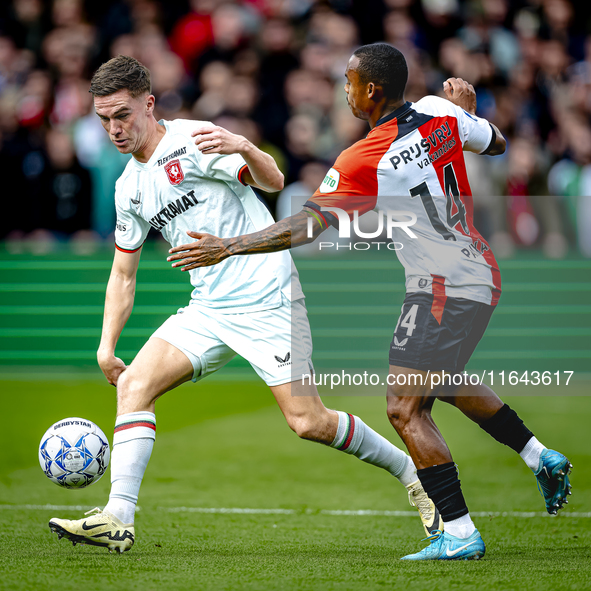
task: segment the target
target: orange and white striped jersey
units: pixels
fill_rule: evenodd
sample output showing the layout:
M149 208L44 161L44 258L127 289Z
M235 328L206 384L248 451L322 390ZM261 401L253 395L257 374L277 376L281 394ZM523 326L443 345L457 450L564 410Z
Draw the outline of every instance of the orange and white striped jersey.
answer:
M408 102L397 110L379 120L366 137L341 153L320 187L306 204L320 213L328 224L336 225L338 218L324 208L338 208L346 211L352 220L355 210L360 215L371 210L408 212L416 216L416 222L411 228L417 239L410 239L401 228L393 228L392 239L403 244L397 254L406 271L406 292L422 291L434 294L444 288L446 295L496 305L501 294L501 280L497 262L488 244L476 229L473 222L473 203L462 150L486 155L495 142L496 134L487 121L472 115L447 100L433 96L427 96L415 103Z

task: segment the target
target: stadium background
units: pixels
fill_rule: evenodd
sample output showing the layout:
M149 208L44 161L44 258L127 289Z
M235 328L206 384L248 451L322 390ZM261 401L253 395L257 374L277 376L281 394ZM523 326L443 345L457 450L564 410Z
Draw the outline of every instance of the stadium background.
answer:
M0 8L0 171L8 188L0 221L2 245L1 365L92 365L100 330L101 308L112 248L114 182L128 160L110 143L94 113L87 85L94 69L118 52L135 56L151 69L158 117L208 119L244 135L275 157L287 180L281 195L260 195L279 218L290 214L291 201L312 194L339 152L367 133L367 125L351 116L342 89L347 59L358 44L386 40L404 51L410 70L407 98L415 100L428 93L441 94L442 81L455 75L473 82L478 94L478 113L494 122L510 140L506 155L499 158L467 156L474 195L476 223L501 261L506 295L474 360L478 369L533 369L532 362L548 364L548 369L584 370L591 357L589 290L591 245L591 100L591 39L588 35L591 8L561 0L530 1L382 0L317 2L282 0L163 2L148 0L109 2L14 0ZM303 260L299 265L309 303L319 367L334 366L338 356L351 362L360 351L375 366L388 342L402 293L401 268L391 257L378 257L373 266ZM143 256L136 310L120 344L128 360L165 316L186 301L188 290L180 273L167 272L162 242L156 234ZM364 289L364 306L360 307L354 289ZM351 287L349 272L358 274L357 287Z
M311 195L340 151L367 133L367 126L350 115L342 90L347 59L358 44L384 40L402 49L411 67L407 99L440 93L443 80L452 75L473 82L478 94L478 114L493 121L509 139L507 154L496 158L467 156L477 223L500 260L505 295L469 368L475 370L575 370L575 380L569 388L518 386L500 390L541 437L564 447L578 469L573 511L588 511L591 477L585 468L591 456L578 445L589 421L589 361L591 357L591 100L591 4L563 0L483 1L437 0L282 0L162 2L154 1L11 0L0 5L0 171L4 185L0 233L0 387L8 423L0 433L0 520L4 531L20 531L15 560L5 544L0 547L0 567L11 566L6 588L20 589L18 576L37 589L48 588L56 548L40 532L49 515L41 503L104 505L107 478L75 497L47 483L36 465L37 441L49 424L70 414L93 418L108 434L114 411L114 396L95 363L106 283L113 254L113 184L127 162L110 143L93 111L87 84L96 66L117 53L134 55L151 69L158 117L211 120L245 136L275 157L287 180L281 195L260 195L279 218L289 214L295 199ZM417 525L378 521L340 525L316 514L322 509L406 509L404 495L365 466L293 440L266 390L245 362L239 359L201 386L185 385L159 402L159 439L142 493L142 528L151 523L161 537L139 540L134 551L156 563L170 588L186 588L190 552L204 553L201 565L211 576L209 589L221 589L230 576L220 555L237 556L231 570L246 588L344 588L384 588L397 580L407 588L426 588L423 574L379 582L377 571L391 560L380 544L395 546L394 556L416 549ZM388 252L315 258L304 252L296 258L308 304L318 369L385 369L385 355L403 295L403 270ZM463 471L463 482L476 511L541 511L541 500L518 458L494 445L445 407L436 416ZM540 580L555 583L551 569L567 568L588 577L588 518L563 520L559 532L543 518L525 526L516 519L478 525L508 553L515 535L529 535L523 563L507 566L503 576L518 589L539 588L539 579L526 576L532 563ZM166 245L154 235L142 253L134 313L121 338L118 354L128 363L155 327L189 299L187 279L165 263ZM287 507L295 516L232 517L230 526L214 516L183 514L186 547L173 540L159 559L160 546L170 542L160 523L161 507ZM385 419L382 398L329 398L327 404L356 412L386 436L398 441ZM353 546L340 547L343 562L308 564L305 552L321 554L342 534L359 536L368 562L361 564ZM129 572L109 566L110 588L131 588ZM498 570L463 581L482 588L495 583ZM266 539L271 539L295 565L267 556ZM343 489L336 476L325 477L336 465L344 481L363 484ZM270 580L250 570L260 561L273 573ZM320 582L303 585L317 566L323 572ZM252 534L262 536L251 551L242 540ZM181 461L187 452L200 459L189 467ZM542 542L547 544L542 565L536 552ZM70 549L59 549L62 560L70 561ZM302 556L294 550L295 538L303 545ZM307 510L317 517L311 531ZM148 575L142 589L153 588Z

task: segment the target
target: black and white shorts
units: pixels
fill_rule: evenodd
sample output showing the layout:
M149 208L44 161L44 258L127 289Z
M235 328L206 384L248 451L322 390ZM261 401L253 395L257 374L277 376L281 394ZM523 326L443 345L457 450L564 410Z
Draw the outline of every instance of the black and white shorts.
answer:
M427 371L446 371L452 373L462 372L485 332L495 307L490 305L462 298L443 297L421 292L406 294L390 348L389 359L390 365Z

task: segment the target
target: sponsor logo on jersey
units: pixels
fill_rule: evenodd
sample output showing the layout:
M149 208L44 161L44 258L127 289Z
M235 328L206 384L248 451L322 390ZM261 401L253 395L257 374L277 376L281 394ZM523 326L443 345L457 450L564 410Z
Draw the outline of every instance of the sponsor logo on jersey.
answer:
M117 222L116 225L116 229L121 232L125 232L127 230L126 225L119 222Z
M429 153L429 158L431 164L433 162L442 156L456 145L456 138L451 138L450 140L445 142L437 151ZM421 169L426 163L417 163Z
M136 196L136 199L131 198L131 203L136 206L139 206L141 203L141 197L142 195L140 190L138 189Z
M321 193L329 193L334 192L338 188L340 177L340 173L332 167L326 175L318 190Z
M184 179L184 174L181 165L180 160L176 159L172 160L165 165L165 169L169 182L174 186L179 185Z
M158 166L161 166L166 163L170 160L179 156L186 154L186 147L183 147L164 157L158 160L157 163Z
M423 278L420 278L418 284L419 288L424 289L427 285L428 284L428 280Z
M193 189L186 194L174 201L169 202L162 210L148 221L156 230L160 230L170 222L176 216L183 213L193 206L198 205L198 201L194 193Z
M398 170L398 167L414 161L421 169L436 160L456 145L456 138L450 137L452 134L448 121L435 130L425 138L406 149L400 151L393 155L390 160L395 170Z

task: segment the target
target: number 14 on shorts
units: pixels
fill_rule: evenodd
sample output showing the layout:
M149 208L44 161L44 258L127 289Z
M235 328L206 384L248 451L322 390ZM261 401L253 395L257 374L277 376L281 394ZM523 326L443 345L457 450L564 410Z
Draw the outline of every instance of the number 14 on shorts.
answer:
M407 314L402 313L399 318L394 333L398 331L399 327L405 328L407 337L411 337L416 327L416 318L419 306L417 304L413 304L410 308L406 313Z

